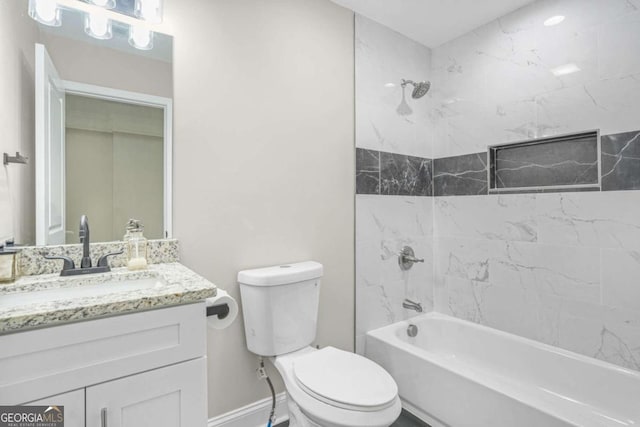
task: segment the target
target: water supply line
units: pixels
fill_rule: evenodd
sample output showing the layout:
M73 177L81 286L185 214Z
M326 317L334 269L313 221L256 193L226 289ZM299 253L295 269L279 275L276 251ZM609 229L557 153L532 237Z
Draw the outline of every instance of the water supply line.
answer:
M259 378L265 378L270 389L272 396L272 404L270 413L267 425L267 427L273 427L273 423L275 422L275 417L276 397L275 390L273 386L272 382L267 373L264 365L264 361L263 357L259 357L260 365L258 372Z

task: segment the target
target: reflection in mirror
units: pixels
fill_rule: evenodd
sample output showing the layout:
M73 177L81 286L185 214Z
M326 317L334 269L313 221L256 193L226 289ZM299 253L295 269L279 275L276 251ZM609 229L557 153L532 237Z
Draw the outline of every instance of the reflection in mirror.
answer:
M164 117L162 109L158 108L66 94L65 123L66 243L78 243L77 222L81 215L86 214L92 221L92 240L97 241L121 240L123 236L123 226L129 218L144 218L145 234L148 238L163 238L163 147Z
M121 240L127 220L133 218L140 219L145 226L145 235L150 238L168 237L171 233L171 185L172 37L155 32L152 49L144 50L135 48L129 40L129 26L112 22L112 39L102 40L89 36L85 31L85 14L79 10L62 9L61 26L53 27L34 22L41 46L36 46L35 75L35 140L35 244L42 245L78 242L78 220L83 213L91 218L93 241Z

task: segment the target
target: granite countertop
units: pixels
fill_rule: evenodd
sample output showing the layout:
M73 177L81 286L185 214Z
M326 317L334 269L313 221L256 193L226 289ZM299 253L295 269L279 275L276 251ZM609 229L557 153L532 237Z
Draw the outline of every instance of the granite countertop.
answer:
M145 271L130 271L125 268L114 268L111 272L81 276L60 277L58 273L22 277L12 284L0 286L0 334L14 332L29 328L51 326L66 322L86 320L102 316L126 313L200 301L216 294L216 286L178 262L151 264ZM142 280L149 285L139 288L130 288L122 282L129 280ZM113 292L99 287L113 285Z

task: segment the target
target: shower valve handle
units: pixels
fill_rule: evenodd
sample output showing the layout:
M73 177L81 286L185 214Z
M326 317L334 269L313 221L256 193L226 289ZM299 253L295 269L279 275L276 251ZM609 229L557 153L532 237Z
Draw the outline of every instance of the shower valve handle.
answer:
M408 270L412 267L414 263L424 263L424 259L414 257L416 256L412 248L408 246L404 246L398 257L398 261L400 268L404 271Z

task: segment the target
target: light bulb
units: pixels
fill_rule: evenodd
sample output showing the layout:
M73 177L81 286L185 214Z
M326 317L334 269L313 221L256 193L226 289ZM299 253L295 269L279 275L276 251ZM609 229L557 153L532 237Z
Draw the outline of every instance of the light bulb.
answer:
M112 26L111 22L109 18L101 14L95 13L85 15L85 32L89 35L97 39L106 40L112 38Z
M140 18L146 21L154 23L158 23L162 22L162 0L135 0L135 15Z
M60 10L58 7L56 0L29 0L28 9L29 16L35 20L45 25L52 26L60 26L61 24Z
M116 0L89 0L89 2L95 5L102 7L106 9L112 9L116 7Z
M143 50L149 50L153 48L153 32L146 28L138 26L131 26L129 34L129 41L130 45L138 49Z

